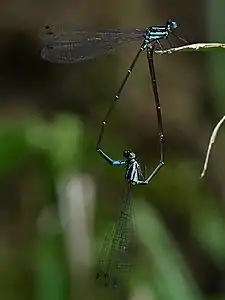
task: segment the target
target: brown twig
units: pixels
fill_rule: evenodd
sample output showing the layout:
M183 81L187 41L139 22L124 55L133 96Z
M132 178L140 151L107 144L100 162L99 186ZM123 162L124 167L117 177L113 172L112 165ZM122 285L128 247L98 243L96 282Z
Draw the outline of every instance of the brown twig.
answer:
M218 131L225 119L225 116L223 116L219 122L218 122L213 131L210 139L208 147L206 156L202 172L200 178L203 178L206 172L208 164L209 158L211 152L212 146L215 141Z
M225 44L221 43L198 43L196 44L192 44L186 45L179 47L172 48L164 50L156 50L155 53L160 55L167 54L171 54L175 52L188 51L198 51L207 50L212 48L225 49Z

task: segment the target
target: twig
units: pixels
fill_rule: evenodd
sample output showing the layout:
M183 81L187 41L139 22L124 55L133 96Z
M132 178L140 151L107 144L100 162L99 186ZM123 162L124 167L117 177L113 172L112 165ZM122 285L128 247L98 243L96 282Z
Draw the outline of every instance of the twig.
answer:
M200 178L203 178L206 172L208 164L209 158L211 152L212 146L215 141L218 131L220 127L224 121L225 120L225 116L223 116L214 129L210 139L208 147L205 161L202 173L201 174Z
M186 45L179 47L172 48L164 50L156 50L155 53L161 55L166 54L170 54L174 52L189 51L198 51L207 50L211 48L225 49L225 44L221 43L198 43L196 44L192 44Z

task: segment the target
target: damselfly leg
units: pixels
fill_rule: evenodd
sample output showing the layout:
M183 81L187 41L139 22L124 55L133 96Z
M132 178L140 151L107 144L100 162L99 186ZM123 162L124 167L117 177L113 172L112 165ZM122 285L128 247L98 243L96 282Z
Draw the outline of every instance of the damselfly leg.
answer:
M173 45L169 39L167 39L167 43L169 44L170 48L173 48ZM161 50L163 50L162 48Z
M178 35L173 32L171 34L181 41L185 43L185 44L189 44L189 42L185 39Z
M160 42L157 40L156 42L162 52L164 50Z

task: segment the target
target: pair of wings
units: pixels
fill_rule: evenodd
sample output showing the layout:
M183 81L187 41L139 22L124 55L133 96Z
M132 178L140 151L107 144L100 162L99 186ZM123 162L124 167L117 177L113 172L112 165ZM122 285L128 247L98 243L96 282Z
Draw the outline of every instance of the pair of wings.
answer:
M116 287L121 275L128 272L131 267L131 256L133 248L134 242L134 232L133 213L131 205L132 187L131 185L128 185L128 189L125 189L123 197L123 206L119 217L117 221L114 225L111 231L108 232L104 241L101 253L100 254L96 279L101 282L106 286Z
M41 53L42 58L51 62L64 63L75 63L83 60L96 58L98 56L108 53L116 47L125 43L143 39L147 28L133 29L100 29L86 28L81 26L65 27L64 28L60 27L47 25L40 34L44 46Z

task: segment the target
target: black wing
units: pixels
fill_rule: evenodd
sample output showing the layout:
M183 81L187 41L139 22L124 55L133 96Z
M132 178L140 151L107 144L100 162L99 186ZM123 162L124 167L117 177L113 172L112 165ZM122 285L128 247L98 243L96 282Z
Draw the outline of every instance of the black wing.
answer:
M126 42L130 42L135 40L139 40L144 37L146 29L107 29L105 30L101 29L85 28L81 26L76 26L68 28L64 27L62 28L50 26L48 24L40 34L44 47L41 53L42 58L51 62L66 63L74 63L82 60L95 58L97 56L105 54L109 52L116 47Z
M130 256L132 253L134 242L134 234L133 213L131 207L131 191L132 187L130 184L126 195L123 200L123 206L118 220L114 226L111 232L108 233L104 242L101 253L96 278L103 282L105 286L110 286L116 288L120 277L121 273L128 272L131 267L131 258Z

